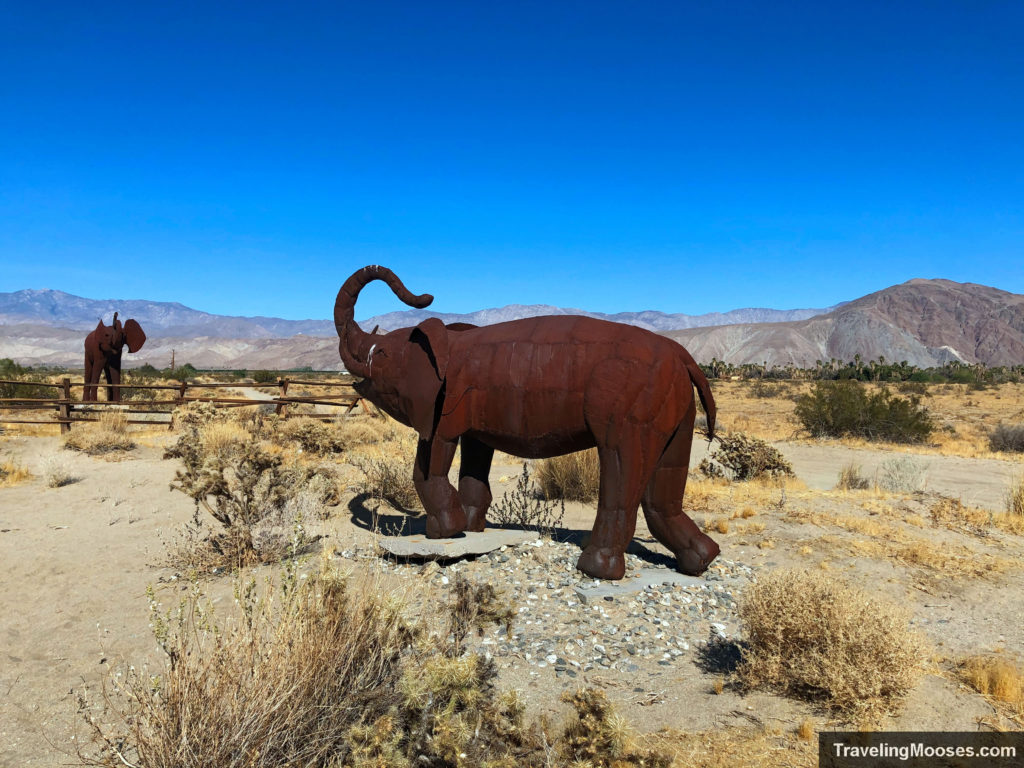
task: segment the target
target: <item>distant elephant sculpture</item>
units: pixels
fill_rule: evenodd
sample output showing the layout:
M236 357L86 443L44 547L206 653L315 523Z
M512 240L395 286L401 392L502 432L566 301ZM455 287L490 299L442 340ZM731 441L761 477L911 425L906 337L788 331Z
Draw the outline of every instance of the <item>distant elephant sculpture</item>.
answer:
M682 510L696 410L694 385L706 413L709 435L714 433L716 406L707 380L689 353L676 342L637 327L580 316L533 317L482 327L447 327L437 318L381 335L364 333L354 321L354 307L361 289L373 280L383 280L402 302L419 309L433 301L429 293L414 297L390 269L368 265L347 279L337 295L334 314L341 358L349 372L362 379L353 385L362 396L419 434L413 479L427 516L426 531L429 538L449 537L463 531L482 531L492 497L488 479L494 449L525 458L545 458L597 447L600 466L599 504L592 534L576 565L582 572L598 578L621 579L625 571L625 550L634 535L638 504L642 506L651 533L675 555L678 570L694 576L705 571L720 549ZM459 441L462 450L458 491L447 478Z
M85 340L85 387L82 401L90 402L98 400L97 387L102 370L107 383L107 401L120 401L121 361L122 351L126 344L129 352L134 353L141 349L146 340L146 336L138 322L132 318L122 325L115 311L112 326L106 326L101 319L95 329L88 334Z

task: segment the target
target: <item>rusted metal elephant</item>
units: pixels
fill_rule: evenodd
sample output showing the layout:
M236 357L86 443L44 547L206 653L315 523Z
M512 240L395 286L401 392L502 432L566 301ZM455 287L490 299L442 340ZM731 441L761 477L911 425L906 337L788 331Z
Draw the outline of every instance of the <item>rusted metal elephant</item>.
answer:
M88 334L85 340L85 387L82 401L97 401L97 384L98 386L101 370L106 377L108 401L120 401L121 357L123 348L126 344L129 352L134 353L141 349L146 340L146 335L137 321L130 319L122 325L115 311L112 326L106 326L101 319L95 329Z
M488 477L494 449L525 458L547 458L597 446L601 472L597 515L592 534L576 566L587 575L618 580L625 574L625 550L634 535L638 505L642 505L651 533L674 553L679 571L697 576L720 553L717 545L682 510L696 410L694 385L707 416L708 430L713 434L716 409L708 382L689 353L679 343L637 327L579 316L534 317L482 327L448 328L437 318L381 335L364 333L354 321L354 307L360 290L372 280L383 280L405 304L422 309L434 300L429 294L413 296L390 269L369 265L353 274L341 287L334 308L340 355L348 371L360 378L354 387L383 411L420 433L413 480L427 514L427 537L435 538L484 529L491 494ZM447 478L459 441L462 449L458 491Z

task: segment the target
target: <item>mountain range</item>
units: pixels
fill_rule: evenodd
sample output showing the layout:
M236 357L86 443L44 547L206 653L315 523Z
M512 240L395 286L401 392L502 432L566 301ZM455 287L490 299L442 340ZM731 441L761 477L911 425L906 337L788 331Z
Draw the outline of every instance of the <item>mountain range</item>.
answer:
M813 367L816 360L851 360L857 354L866 359L884 358L926 367L954 360L992 365L1024 364L1024 296L985 286L938 279L915 279L827 309L742 309L696 316L649 311L603 314L543 305L512 305L464 314L447 314L413 309L376 316L360 322L367 330L378 324L384 330L416 324L427 317L439 317L445 322L467 322L480 325L545 314L581 314L642 326L679 340L702 363L715 358L728 362ZM166 368L173 352L178 365L187 361L200 368L282 369L309 366L319 371L340 369L334 321L224 316L196 310L178 303L137 300L92 300L53 290L24 290L0 295L0 355L28 365L80 366L84 332L92 329L100 316L109 323L115 309L125 318L135 317L147 332L148 342L139 353L124 357L126 367L147 363Z
M23 290L9 293L0 293L0 325L33 324L80 330L92 330L100 317L108 324L116 310L122 318L135 318L148 332L159 331L162 336L250 339L286 338L297 335L333 337L337 333L332 319L289 320L261 316L251 317L218 315L193 309L176 302L158 302L142 300L89 299L55 290ZM416 324L429 317L437 317L446 323L459 322L488 325L520 318L547 315L583 315L636 325L650 330L661 331L737 323L757 323L801 320L826 312L833 308L782 310L750 308L699 315L673 314L652 311L606 314L546 305L524 305L515 304L463 314L445 313L414 309L392 312L368 318L360 324L370 329L377 325L384 330Z

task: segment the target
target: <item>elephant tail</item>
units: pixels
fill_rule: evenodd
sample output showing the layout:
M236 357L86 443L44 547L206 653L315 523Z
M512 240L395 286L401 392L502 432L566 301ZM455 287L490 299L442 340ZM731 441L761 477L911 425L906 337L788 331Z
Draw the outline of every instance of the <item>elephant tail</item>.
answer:
M707 434L709 441L715 437L715 424L717 411L715 402L708 380L699 366L688 352L683 348L683 360L693 384L696 388L701 403L706 415L707 423Z

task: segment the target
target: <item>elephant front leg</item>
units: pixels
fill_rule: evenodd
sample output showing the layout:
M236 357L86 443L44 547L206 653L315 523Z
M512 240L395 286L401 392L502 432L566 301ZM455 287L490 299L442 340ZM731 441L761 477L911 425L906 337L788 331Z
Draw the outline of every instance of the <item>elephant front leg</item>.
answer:
M457 445L457 441L444 441L435 437L432 441L419 440L414 473L414 484L427 515L426 534L428 538L446 538L464 531L468 522L457 492L448 479L448 472L451 466Z
M492 496L489 484L489 473L494 450L478 440L462 436L461 441L461 457L459 487L459 496L466 515L467 525L466 530L479 532L485 529L487 511L492 500Z

